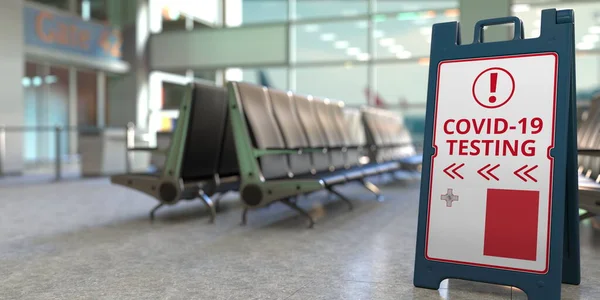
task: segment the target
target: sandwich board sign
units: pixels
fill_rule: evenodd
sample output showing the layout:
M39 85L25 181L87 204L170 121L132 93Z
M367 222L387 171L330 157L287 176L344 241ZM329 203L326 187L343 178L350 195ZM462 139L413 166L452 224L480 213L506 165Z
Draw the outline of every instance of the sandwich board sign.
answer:
M578 217L578 194L575 101L574 21L573 10L542 10L540 38L524 39L522 21L516 17L483 20L476 23L474 43L461 46L458 22L435 24L432 33L423 166L420 198L414 286L438 290L440 282L449 277L518 287L526 293L529 299L560 300L561 283L580 284ZM514 39L500 42L483 42L483 27L511 23L514 28Z

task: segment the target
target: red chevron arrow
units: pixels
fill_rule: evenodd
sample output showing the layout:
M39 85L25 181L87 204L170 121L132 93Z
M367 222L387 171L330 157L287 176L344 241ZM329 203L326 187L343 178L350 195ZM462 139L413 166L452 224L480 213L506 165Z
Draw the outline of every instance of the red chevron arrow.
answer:
M460 164L461 165L456 166L456 163L453 163L444 169L443 170L444 173L453 179L457 178L455 176L459 177L460 179L464 179L464 177L460 174L457 171L465 165L464 163ZM450 169L450 173L449 171Z
M455 179L455 178L452 174L448 172L448 170L456 165L457 164L453 163L447 167L443 170L444 173L453 179Z
M499 178L492 173L492 172L500 166L500 164L498 164L493 167L489 169L488 169L491 165L492 164L488 164L478 170L477 173L481 176L487 180L490 180L489 176L497 181L499 181ZM487 174L488 176L485 175Z
M518 174L522 171L527 168L528 168L528 165L525 165L515 171L513 173L524 182L528 182L528 180L526 179L528 178L532 180L532 181L537 182L537 179L528 174L537 168L538 168L538 165L533 166L523 172L523 176L524 174L527 178L522 176L521 174Z

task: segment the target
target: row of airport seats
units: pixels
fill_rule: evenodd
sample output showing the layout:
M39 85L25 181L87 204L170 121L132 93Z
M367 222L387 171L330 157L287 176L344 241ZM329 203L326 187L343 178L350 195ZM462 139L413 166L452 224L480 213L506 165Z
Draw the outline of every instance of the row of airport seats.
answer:
M582 114L586 118L579 120L580 124L577 134L578 143L579 189L579 207L587 211L580 219L592 217L600 214L600 96L592 98L589 108L586 113Z
M352 208L351 202L335 189L336 186L357 181L379 197L379 191L372 183L365 181L367 177L385 173L391 173L416 162L402 154L407 153L414 154L413 145L408 140L406 144L395 143L395 139L381 138L379 146L385 154L380 156L380 161L361 165L361 153L367 144L361 118L356 115L361 113L344 107L343 102L323 100L245 83L234 82L229 84L229 104L232 109L231 120L233 125L241 177L241 199L247 206L252 208L264 206L276 201L280 201L307 217L311 225L314 223L310 215L300 209L290 198L295 196L325 189L337 195ZM368 126L374 136L392 136L397 128L382 122L372 122L375 126ZM391 121L397 119L385 119Z
M151 219L159 206L174 204L181 200L201 199L211 210L211 222L215 219L219 197L230 191L238 192L245 207L241 222L246 223L248 209L260 208L277 202L285 204L307 218L311 227L315 223L310 215L296 204L299 195L326 190L338 196L352 208L352 202L334 187L355 181L382 200L380 190L367 178L383 174L393 174L399 170L420 171L421 157L415 153L410 136L403 126L401 118L384 110L375 108L346 108L343 102L300 95L241 82L232 82L225 88L196 83L190 85L181 103L180 114L164 167L156 174L124 174L111 177L111 182L144 192L160 202L151 212ZM157 151L150 148L135 148L130 151Z
M363 107L362 112L367 128L371 128L375 130L366 130L368 140L368 144L372 146L368 150L370 161L382 162L398 158L418 160L404 166L406 167L416 167L420 168L420 157L416 156L415 149L412 145L412 139L409 131L405 128L402 118L398 113L378 108ZM357 131L364 131L362 124L360 128L356 128Z

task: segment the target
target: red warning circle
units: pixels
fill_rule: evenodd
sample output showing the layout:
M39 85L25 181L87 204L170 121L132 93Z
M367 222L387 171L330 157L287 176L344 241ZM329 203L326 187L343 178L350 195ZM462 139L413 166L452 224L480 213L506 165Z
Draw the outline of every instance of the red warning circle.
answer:
M498 108L506 104L513 96L515 88L515 82L512 74L503 68L497 67L492 67L481 72L474 80L472 88L472 94L476 102L483 107L492 109L494 108Z

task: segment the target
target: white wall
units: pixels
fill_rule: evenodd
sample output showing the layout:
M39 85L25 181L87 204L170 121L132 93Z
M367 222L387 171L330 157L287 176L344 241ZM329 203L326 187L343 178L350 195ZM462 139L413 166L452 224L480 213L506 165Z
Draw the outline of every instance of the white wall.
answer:
M149 43L150 51L150 66L155 71L178 71L188 69L212 69L243 66L286 65L288 56L286 43L288 33L286 25L279 24L261 27L249 27L225 28L206 30L184 31L168 31L152 35Z
M24 70L24 59L23 4L23 0L0 1L0 41L2 41L2 46L0 46L0 91L2 91L2 97L0 97L0 125L15 126L22 126L24 123L24 106L22 82ZM0 173L17 173L22 171L23 165L23 135L8 133L7 136L6 155L2 162L2 169Z

